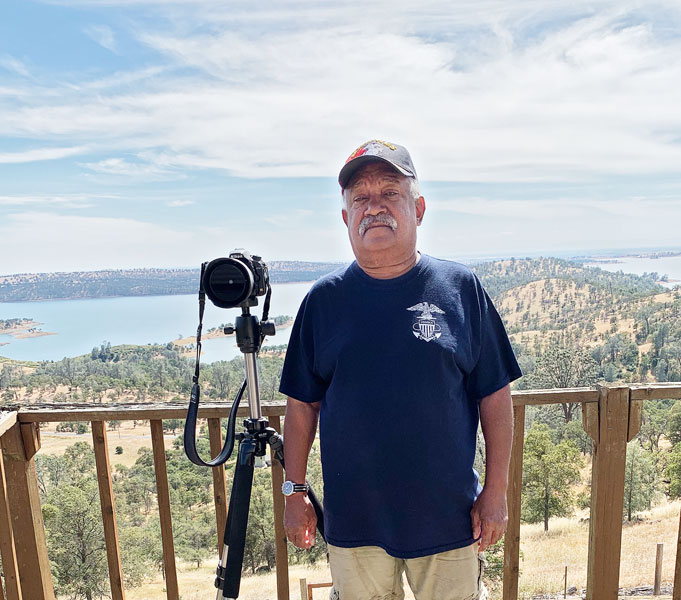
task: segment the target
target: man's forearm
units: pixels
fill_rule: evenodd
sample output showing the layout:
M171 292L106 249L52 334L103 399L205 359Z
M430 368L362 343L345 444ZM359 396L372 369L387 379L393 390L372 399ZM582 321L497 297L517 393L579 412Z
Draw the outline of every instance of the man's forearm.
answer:
M506 489L508 482L508 473L513 434L513 411L510 386L508 385L480 401L480 419L485 441L486 455L485 486L495 489Z
M284 450L287 479L300 483L305 482L305 477L309 452L315 437L318 417L321 403L305 403L289 397L287 403L287 407L284 424Z

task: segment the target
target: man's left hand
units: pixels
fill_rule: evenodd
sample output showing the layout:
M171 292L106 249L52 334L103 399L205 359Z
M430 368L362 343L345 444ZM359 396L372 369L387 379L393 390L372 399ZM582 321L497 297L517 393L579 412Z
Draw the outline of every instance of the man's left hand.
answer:
M501 539L505 532L508 518L507 514L506 489L494 490L485 486L471 509L472 529L473 537L479 540L479 551L481 552Z

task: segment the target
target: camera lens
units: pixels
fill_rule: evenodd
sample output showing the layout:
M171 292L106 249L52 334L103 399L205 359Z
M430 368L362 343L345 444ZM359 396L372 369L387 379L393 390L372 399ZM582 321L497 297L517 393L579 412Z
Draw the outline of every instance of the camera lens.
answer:
M215 305L222 308L232 308L241 305L252 293L254 284L251 270L242 262L233 258L219 258L210 262L205 269L203 283L206 294Z

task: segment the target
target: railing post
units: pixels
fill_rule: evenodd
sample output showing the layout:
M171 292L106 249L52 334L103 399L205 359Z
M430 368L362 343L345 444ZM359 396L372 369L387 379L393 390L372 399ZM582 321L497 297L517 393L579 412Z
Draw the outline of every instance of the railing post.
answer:
M681 515L680 513L679 526L677 536L677 541L675 565L674 583L673 590L672 600L681 600Z
M48 557L44 524L41 509L37 477L33 456L39 445L39 435L37 431L37 424L24 424L16 423L2 437L2 447L8 499L14 537L21 592L24 599L37 600L51 600L55 598ZM31 440L31 445L25 446L24 439Z
M227 516L227 494L225 466L212 467L214 503L216 513L217 533L217 546L218 556L222 555L224 540L224 535ZM216 457L220 452L222 448L222 441L221 418L208 418L208 426L211 454L212 457Z
M0 456L0 553L2 557L2 569L5 581L6 596L0 584L0 594L3 599L10 600L22 600L22 595L20 586L15 545L11 515L8 503L7 486L4 466L4 462Z
M157 492L157 498L159 511L162 547L167 595L167 600L179 600L180 596L178 585L173 536L170 497L162 420L152 420L150 422L152 438L152 444Z
M275 540L275 553L277 588L277 600L289 600L288 552L283 523L285 501L281 489L284 478L283 469L280 463L276 461L270 446L271 469L273 501ZM272 416L269 423L277 432L281 433L281 421L279 416Z
M115 506L110 466L108 452L108 446L105 425L104 421L92 421L91 423L101 507L104 531L107 559L112 598L114 600L125 600L125 596Z
M525 405L514 406L514 427L507 495L508 513L508 521L504 540L503 600L517 600L518 594L521 502L524 435Z
M626 458L626 448L630 427L630 389L625 387L602 388L598 406L598 426L593 421L594 415L592 411L585 418L585 428L590 435L597 433L597 437L594 441L589 542L587 574L587 600L617 600L621 552L622 519Z

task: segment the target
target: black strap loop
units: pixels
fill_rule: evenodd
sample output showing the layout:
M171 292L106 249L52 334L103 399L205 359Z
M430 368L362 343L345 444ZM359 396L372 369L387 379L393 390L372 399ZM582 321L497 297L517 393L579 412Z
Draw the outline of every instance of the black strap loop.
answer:
M199 385L202 323L205 309L205 292L203 284L203 277L207 263L202 263L198 300L199 300L199 323L197 328L196 357L195 372L193 378L193 383L184 431L183 441L185 453L191 462L199 466L212 467L219 466L225 463L232 454L235 441L235 428L238 406L247 384L245 378L231 408L228 420L226 438L221 451L218 456L206 462L199 456L196 445L196 426L200 397L200 385Z

